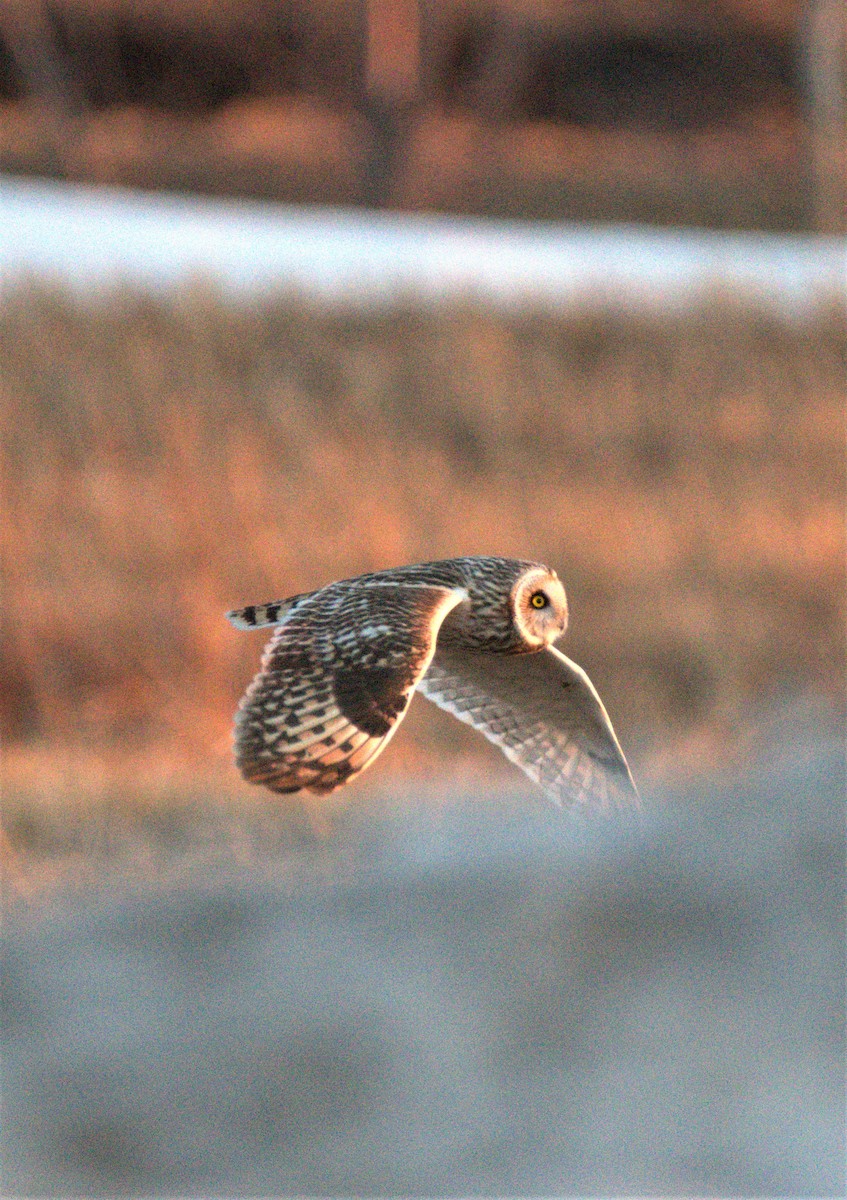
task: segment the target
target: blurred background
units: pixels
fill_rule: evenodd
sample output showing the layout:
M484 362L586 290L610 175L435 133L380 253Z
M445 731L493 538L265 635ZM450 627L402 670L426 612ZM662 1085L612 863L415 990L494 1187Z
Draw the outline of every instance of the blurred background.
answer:
M7 835L13 848L48 848L53 806L63 833L88 809L202 790L244 799L228 755L231 712L257 661L262 639L233 633L222 613L400 562L493 552L541 559L557 567L572 597L571 653L595 679L642 781L741 764L762 751L761 728L787 704L813 704L828 727L843 717L844 528L843 517L845 41L840 3L619 3L354 0L202 3L198 0L17 0L0 9L0 356L2 368L5 603L1 706ZM390 752L360 784L377 788L396 773L428 774L442 761L510 779L511 769L473 735L419 702Z
M843 729L845 701L845 27L839 0L603 0L9 0L0 7L0 367L5 635L0 649L4 884L8 931L7 1186L23 1194L223 1192L633 1191L838 1194L843 1187L843 911ZM240 782L230 760L231 713L257 665L263 638L234 632L223 612L400 563L470 553L500 553L548 561L566 582L573 617L566 647L602 694L646 801L641 832L578 832L476 735L419 699L386 754L351 790L318 806L280 801ZM485 946L463 976L450 954L453 935ZM238 1032L246 1010L264 1039L260 1072ZM260 961L273 961L294 991L271 987ZM648 1129L633 1097L664 1116ZM516 1132L518 1110L547 1114ZM793 1026L780 1006L791 979ZM203 1121L223 1093L220 1123ZM310 1014L314 993L337 1000ZM166 1064L183 1063L176 1092Z
M661 5L634 0L220 0L7 0L0 29L0 169L25 174L316 203L357 204L528 217L642 220L727 227L843 230L843 10L838 0L667 0Z

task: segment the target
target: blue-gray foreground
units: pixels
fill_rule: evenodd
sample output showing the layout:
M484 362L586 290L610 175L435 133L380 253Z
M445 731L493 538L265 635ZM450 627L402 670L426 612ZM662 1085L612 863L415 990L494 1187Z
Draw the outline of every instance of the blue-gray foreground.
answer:
M328 843L314 855L314 869L269 882L267 871L99 900L38 922L9 920L5 948L4 1195L617 1193L844 1195L844 762L840 746L786 752L770 771L714 793L648 799L643 817L576 823L540 806L457 804L438 813L418 804L356 821L356 845Z

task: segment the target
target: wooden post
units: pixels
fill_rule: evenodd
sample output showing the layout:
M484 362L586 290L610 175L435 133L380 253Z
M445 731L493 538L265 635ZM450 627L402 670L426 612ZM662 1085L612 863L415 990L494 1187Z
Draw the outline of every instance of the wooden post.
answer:
M389 203L393 183L407 144L411 109L421 95L421 19L419 0L364 0L366 29L365 46L365 73L363 107L371 129L371 145L364 178L364 202L375 207L384 207Z
M27 92L40 108L40 124L46 134L52 169L61 175L73 175L76 162L77 117L82 106L65 63L57 47L49 14L44 0L0 0L0 20L10 50Z
M366 0L367 39L366 44L366 89L369 94L397 103L408 103L418 98L420 87L420 16L418 0Z
M802 53L810 129L811 153L812 219L817 232L828 233L844 232L847 173L847 7L842 0L809 0L802 36Z

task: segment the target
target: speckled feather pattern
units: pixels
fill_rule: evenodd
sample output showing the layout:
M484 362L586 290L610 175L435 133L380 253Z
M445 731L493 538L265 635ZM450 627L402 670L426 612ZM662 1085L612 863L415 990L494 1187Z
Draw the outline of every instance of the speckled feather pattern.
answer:
M315 592L234 611L228 617L239 629L276 625L258 673L241 702L235 721L235 758L245 778L278 792L333 791L362 770L379 754L398 727L415 689L478 729L559 803L623 803L635 799L635 787L602 705L584 674L556 652L529 642L514 609L523 579L555 575L540 564L522 560L472 557L401 567L331 584Z

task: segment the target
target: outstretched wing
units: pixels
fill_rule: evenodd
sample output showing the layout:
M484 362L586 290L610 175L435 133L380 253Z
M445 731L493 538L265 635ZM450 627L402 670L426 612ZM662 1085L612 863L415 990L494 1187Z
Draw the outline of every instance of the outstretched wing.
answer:
M306 597L285 616L265 650L260 671L242 699L235 721L235 758L244 778L279 792L293 792L306 788L329 793L365 768L382 751L406 712L412 691L431 661L438 630L446 614L468 597L465 589L392 583L340 587L336 585Z
M512 655L494 654L451 646L440 647L418 689L426 697L480 731L560 805L629 806L638 803L638 795L627 764L600 698L583 670L553 647L536 653Z

